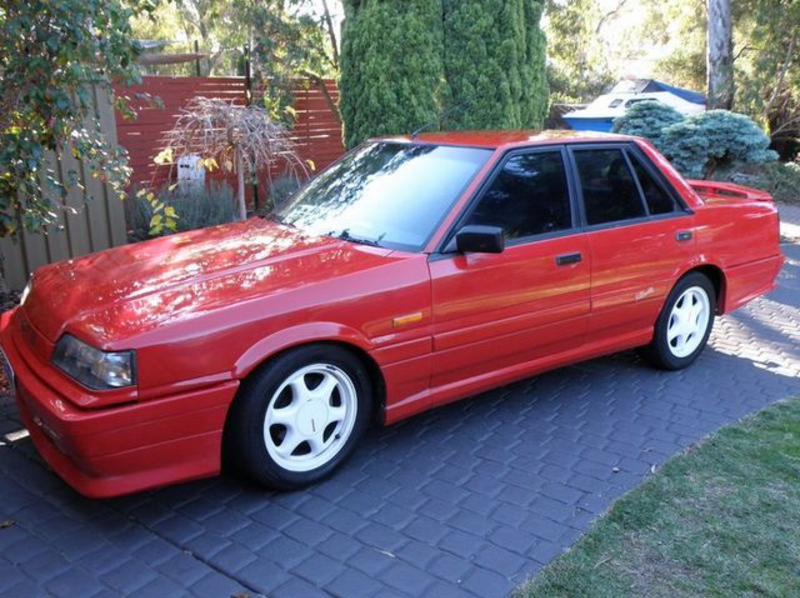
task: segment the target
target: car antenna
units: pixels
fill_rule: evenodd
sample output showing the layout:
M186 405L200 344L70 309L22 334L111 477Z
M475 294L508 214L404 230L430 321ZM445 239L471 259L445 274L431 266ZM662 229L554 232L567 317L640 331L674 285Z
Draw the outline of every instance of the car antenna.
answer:
M435 120L428 122L412 132L410 136L413 139L417 138L420 133L438 123L441 124L442 121L456 110L466 106L473 100L467 99L449 108L444 112Z

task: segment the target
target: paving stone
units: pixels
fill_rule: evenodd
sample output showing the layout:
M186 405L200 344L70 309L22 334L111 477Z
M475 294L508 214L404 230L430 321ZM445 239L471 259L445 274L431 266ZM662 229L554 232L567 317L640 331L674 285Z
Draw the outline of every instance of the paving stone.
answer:
M384 586L371 576L367 576L362 572L349 568L345 568L341 575L338 577L326 587L327 591L337 598L369 598L377 595L382 592Z
M353 459L330 478L301 493L268 492L229 478L200 481L110 501L84 500L44 467L29 439L0 445L0 475L3 485L0 519L17 523L0 531L0 595L10 598L55 595L159 597L190 596L224 598L238 592L273 598L478 597L504 596L575 541L618 497L650 476L651 469L711 431L800 391L800 245L783 245L789 260L774 293L717 320L709 346L691 369L668 373L650 368L632 351L546 373L419 416L390 428L370 430ZM14 405L0 397L0 431L20 427ZM783 210L800 225L800 209Z

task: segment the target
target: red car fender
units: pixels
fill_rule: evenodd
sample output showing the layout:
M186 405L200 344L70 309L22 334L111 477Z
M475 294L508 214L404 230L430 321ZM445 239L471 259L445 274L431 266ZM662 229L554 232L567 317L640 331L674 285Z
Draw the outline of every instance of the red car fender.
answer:
M351 345L365 352L370 352L374 345L360 332L350 327L335 322L314 322L289 327L264 338L252 345L236 362L233 369L233 377L237 379L244 378L263 362L284 350L305 344L329 341Z

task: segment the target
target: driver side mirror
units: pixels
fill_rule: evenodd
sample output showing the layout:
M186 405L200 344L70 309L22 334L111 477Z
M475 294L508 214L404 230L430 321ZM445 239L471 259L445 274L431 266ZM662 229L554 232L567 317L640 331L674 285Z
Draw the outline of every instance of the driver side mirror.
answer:
M493 226L477 225L466 225L459 230L456 236L456 248L459 253L502 253L505 247L505 240L502 228Z

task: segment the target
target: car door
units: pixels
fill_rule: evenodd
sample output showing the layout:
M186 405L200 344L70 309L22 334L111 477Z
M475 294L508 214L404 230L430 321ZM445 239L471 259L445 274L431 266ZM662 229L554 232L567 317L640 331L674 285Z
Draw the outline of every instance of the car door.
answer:
M432 282L434 341L432 388L462 383L578 346L584 341L589 311L590 275L589 248L586 235L576 229L577 208L572 198L571 183L566 170L566 151L561 146L508 154L451 231L450 244L456 231L463 225L501 226L506 236L506 249L500 254L447 252L432 256L429 263Z
M618 336L644 334L653 326L666 296L694 254L693 213L683 205L680 197L643 154L627 144L570 147L570 154L576 177L582 218L588 237L591 254L591 297L592 311L588 331L590 342Z

